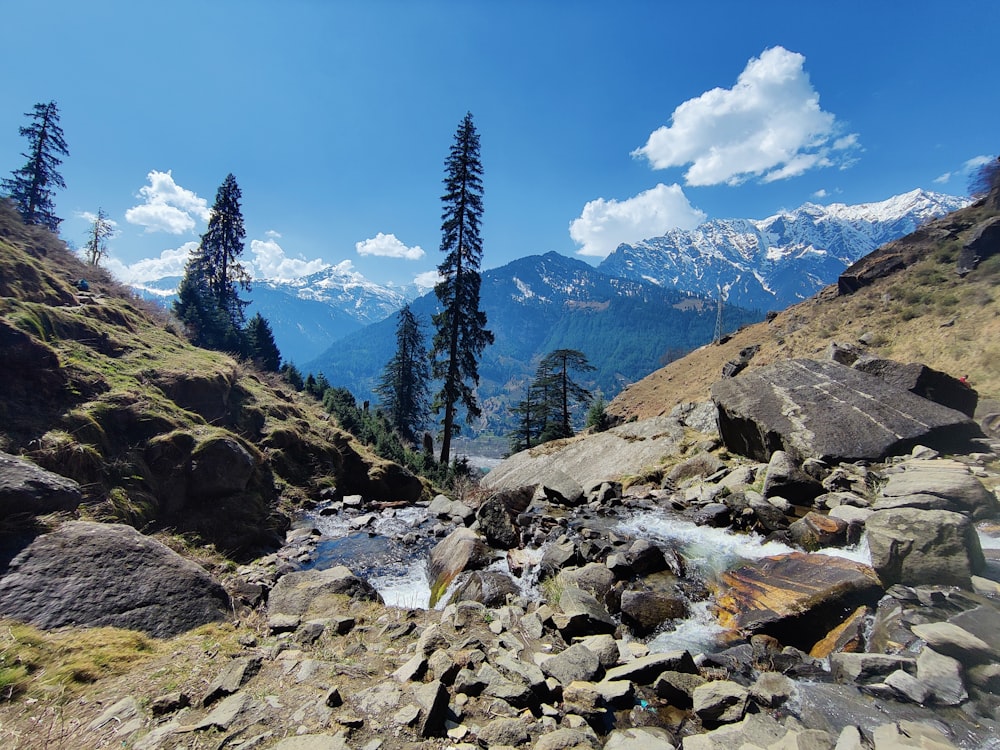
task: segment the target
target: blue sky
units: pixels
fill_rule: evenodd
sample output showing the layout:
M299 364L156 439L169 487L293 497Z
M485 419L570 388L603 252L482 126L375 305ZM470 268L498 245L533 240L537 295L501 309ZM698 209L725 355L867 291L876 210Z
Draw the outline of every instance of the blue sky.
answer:
M57 101L70 154L61 170L68 186L55 197L64 239L83 245L91 216L101 206L118 225L107 264L126 280L179 272L191 243L197 243L218 187L231 171L242 188L248 263L258 275L289 277L335 265L379 283L405 284L432 277L439 254L443 163L462 117L471 110L481 138L485 188L484 269L550 250L597 262L620 241L634 241L709 218L761 218L806 202L874 202L918 187L964 195L970 166L1000 151L995 34L1000 25L1000 2L707 2L551 0L474 1L182 0L166 3L37 0L3 5L4 37L0 50L0 172L6 175L24 163L19 127L35 102Z

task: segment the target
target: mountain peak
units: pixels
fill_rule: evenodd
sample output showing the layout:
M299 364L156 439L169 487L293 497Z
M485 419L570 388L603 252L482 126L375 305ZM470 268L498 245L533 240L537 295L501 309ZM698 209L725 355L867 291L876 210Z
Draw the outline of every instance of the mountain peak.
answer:
M730 302L756 309L781 309L810 296L834 280L847 266L883 244L913 231L922 223L968 205L969 199L918 189L881 201L851 205L806 203L794 210L784 210L762 220L739 219L711 220L689 231L674 229L662 236L620 246L597 267L610 275L644 280L712 297L719 287L728 289Z

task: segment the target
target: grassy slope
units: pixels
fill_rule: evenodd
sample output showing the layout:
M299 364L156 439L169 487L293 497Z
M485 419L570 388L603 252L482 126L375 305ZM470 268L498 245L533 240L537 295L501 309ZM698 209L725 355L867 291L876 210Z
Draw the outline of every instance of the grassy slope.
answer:
M331 424L316 402L297 393L276 377L257 372L229 356L192 347L158 307L137 299L100 269L86 265L48 232L23 226L8 206L0 206L0 334L7 349L8 367L0 371L0 450L24 455L44 467L82 483L87 501L80 515L98 520L127 522L145 531L168 528L195 533L194 543L213 543L223 552L246 551L268 536L267 527L280 522L273 511L289 508L327 486L365 494L368 474L384 464ZM258 461L246 492L237 497L176 508L186 500L169 471L158 475L151 467L154 457L173 459L179 450L197 451L218 437L240 442ZM82 293L74 287L80 277L89 280L90 292ZM17 523L17 519L0 519L0 532ZM14 366L9 365L15 347L22 359Z
M708 400L712 383L719 379L725 362L738 358L741 349L754 345L761 346L749 367L759 367L780 359L801 357L820 358L831 342L854 343L865 332L874 335L869 350L876 355L904 362L920 362L958 377L966 374L979 393L981 408L997 409L1000 390L1000 255L988 259L962 280L953 272L958 251L969 238L975 224L998 213L981 202L929 224L921 231L886 246L887 250L904 252L915 259L911 265L849 295L839 296L835 285L827 288L812 298L787 309L768 322L745 327L723 344L706 346L634 383L610 403L608 413L626 420L668 414L677 403Z

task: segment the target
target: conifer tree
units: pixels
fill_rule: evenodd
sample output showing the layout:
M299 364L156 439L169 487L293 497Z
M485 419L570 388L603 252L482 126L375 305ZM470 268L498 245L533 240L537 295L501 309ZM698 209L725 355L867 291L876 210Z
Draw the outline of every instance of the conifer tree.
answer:
M412 312L408 304L399 311L396 332L397 351L386 366L375 390L390 425L408 442L416 443L417 433L422 430L428 415L428 384L430 377L430 370L424 338L419 322Z
M53 192L55 188L66 188L65 182L57 169L62 162L60 156L70 155L59 122L59 111L55 102L35 104L32 112L24 115L32 120L31 125L19 127L19 134L29 140L28 152L21 154L28 160L25 165L0 182L0 189L9 196L26 224L43 226L56 233L62 220L54 214Z
M591 393L571 378L570 371L587 372L596 370L581 351L570 349L558 349L545 356L538 367L540 371L545 371L550 379L553 409L551 418L543 435L545 440L573 436L573 432L570 406L574 404L588 406L592 398Z
M459 432L456 415L459 403L465 408L468 420L481 414L473 388L479 382L478 361L484 348L494 342L493 334L487 328L486 314L480 309L480 298L482 246L480 231L483 208L482 165L480 159L480 141L470 112L457 129L445 166L441 251L447 255L437 269L442 279L434 289L442 310L432 317L435 328L432 353L434 377L444 381L434 403L435 414L443 410L440 464L449 464L452 437Z
M189 258L174 307L175 314L191 329L193 342L202 347L231 351L240 351L245 308L248 303L239 297L239 289L250 291L250 275L238 260L244 249L245 230L240 206L241 192L233 175L229 174L218 190L207 228L198 247Z
M279 372L281 365L281 355L274 339L273 332L267 320L258 312L248 322L245 332L245 337L248 357L266 372Z
M93 219L91 228L88 233L87 240L84 250L85 257L88 263L95 266L99 265L101 260L107 255L107 240L115 235L114 223L110 221L103 209L99 208L97 215Z

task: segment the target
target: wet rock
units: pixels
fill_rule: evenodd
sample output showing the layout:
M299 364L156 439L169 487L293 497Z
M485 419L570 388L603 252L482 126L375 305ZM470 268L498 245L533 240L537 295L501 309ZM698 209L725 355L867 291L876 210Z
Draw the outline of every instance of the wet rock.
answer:
M788 528L789 534L793 542L804 549L810 551L814 551L824 547L838 547L843 546L848 542L847 533L850 526L847 522L828 515L810 511L804 516L791 524Z
M768 460L775 450L795 451L803 457L815 457L832 464L862 460L879 460L887 456L907 452L916 443L946 450L965 445L968 440L979 435L978 426L964 414L940 405L892 385L879 378L833 362L794 359L781 361L744 373L741 377L720 379L712 386L712 398L719 409L720 433L725 444L732 451L761 460Z
M671 567L662 549L656 545L645 539L636 539L628 548L625 553L626 562L634 575L643 576L670 569Z
M651 634L667 620L686 617L688 613L686 602L679 594L670 594L653 591L623 591L621 598L621 611L623 623L629 626L636 635L643 636Z
M729 506L723 503L713 502L699 508L695 513L693 517L693 522L700 526L707 526L715 528L723 528L728 526L731 522L731 512Z
M878 681L897 670L904 670L911 674L916 674L916 662L914 658L895 655L871 653L835 653L830 656L830 668L833 679L839 682L863 684Z
M722 626L751 633L765 633L785 644L808 649L827 634L828 624L833 614L855 609L862 604L874 604L883 591L874 570L868 566L840 558L817 554L791 553L767 558L757 564L745 566L723 574L722 582L726 588L717 598L718 616Z
M161 543L143 535L130 526L76 521L62 524L56 531L39 536L10 562L6 573L0 580L0 613L44 629L73 625L94 627L109 626L139 630L155 637L171 637L207 623L226 619L230 614L228 597L222 587L202 567L185 559Z
M476 516L475 512L467 505L459 501L453 500L442 494L437 494L428 507L428 513L433 516L442 519L457 518L461 519L463 523L468 523Z
M871 609L866 606L859 607L812 647L809 653L813 658L824 658L835 652L856 652L864 650L866 622L871 613Z
M484 540L472 530L459 526L431 550L428 562L428 575L431 585L430 606L434 606L441 598L454 578L462 571L483 568L491 561L492 553Z
M985 562L978 536L967 517L954 512L909 508L876 511L866 522L866 530L873 566L886 587L899 582L907 585L928 584L953 585L971 589L971 576L984 568Z

